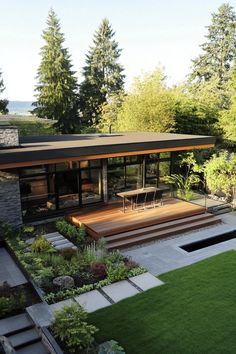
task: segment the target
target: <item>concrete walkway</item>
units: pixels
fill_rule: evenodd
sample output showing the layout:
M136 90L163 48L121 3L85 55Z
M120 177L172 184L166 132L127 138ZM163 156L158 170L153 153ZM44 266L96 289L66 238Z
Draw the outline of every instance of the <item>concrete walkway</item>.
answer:
M191 232L173 237L171 239L155 241L150 244L148 244L128 250L124 250L122 253L126 256L130 257L141 265L145 267L148 271L154 275L158 275L175 269L183 267L215 255L232 249L236 249L236 239L229 240L212 246L188 253L180 248L180 246L200 240L236 230L236 212L233 212L221 215L222 223L217 225L199 230L200 231Z
M10 286L12 287L20 285L27 283L27 280L10 255L4 247L0 247L0 282L2 282L7 281Z

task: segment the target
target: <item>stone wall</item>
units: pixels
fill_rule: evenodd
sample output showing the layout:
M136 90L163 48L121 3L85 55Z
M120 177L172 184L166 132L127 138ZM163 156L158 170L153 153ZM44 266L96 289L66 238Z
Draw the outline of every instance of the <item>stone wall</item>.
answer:
M0 171L0 221L10 224L14 226L18 226L22 224L21 202L20 195L19 179L17 173L13 171L13 172Z
M4 126L0 126L0 148L11 147L19 146L19 136L17 127L13 126L7 126L2 125Z

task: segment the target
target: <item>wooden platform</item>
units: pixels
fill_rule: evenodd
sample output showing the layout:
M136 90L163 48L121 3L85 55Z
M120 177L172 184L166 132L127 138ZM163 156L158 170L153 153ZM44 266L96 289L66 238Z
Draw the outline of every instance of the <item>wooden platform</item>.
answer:
M72 214L67 215L67 219L72 223L79 226L83 223L85 226L88 233L95 239L133 230L163 223L188 217L205 213L205 209L200 206L173 198L163 201L165 205L150 209L138 211L127 210L125 214L121 211L122 207L121 203L111 204L106 206L102 206L98 209L82 210Z

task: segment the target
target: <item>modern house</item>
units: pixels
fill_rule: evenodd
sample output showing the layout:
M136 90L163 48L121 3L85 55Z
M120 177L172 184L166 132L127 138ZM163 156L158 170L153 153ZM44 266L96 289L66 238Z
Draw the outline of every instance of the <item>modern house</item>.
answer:
M210 148L215 145L215 138L208 136L184 135L164 133L124 133L77 135L41 136L23 137L19 139L17 127L12 126L0 126L0 220L18 225L25 221L60 215L70 211L90 210L91 205L104 205L117 199L118 192L151 186L163 186L163 177L172 173L176 168L179 151Z

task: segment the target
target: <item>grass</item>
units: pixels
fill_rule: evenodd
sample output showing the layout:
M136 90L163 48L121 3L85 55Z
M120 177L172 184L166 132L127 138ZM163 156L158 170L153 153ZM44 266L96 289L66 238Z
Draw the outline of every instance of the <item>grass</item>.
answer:
M27 119L21 118L23 119L11 119L9 123L18 127L20 136L47 135L53 135L57 134L57 133L51 122L45 121L45 123L42 119L34 118L25 118Z
M236 338L235 334L236 322L236 281L235 277L236 263L236 251L229 251L187 267L164 274L159 277L166 284L120 302L107 308L102 309L90 314L89 321L100 329L96 337L99 342L111 339L117 340L124 348L127 354L201 354L236 353Z

